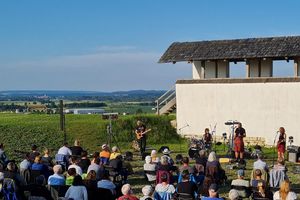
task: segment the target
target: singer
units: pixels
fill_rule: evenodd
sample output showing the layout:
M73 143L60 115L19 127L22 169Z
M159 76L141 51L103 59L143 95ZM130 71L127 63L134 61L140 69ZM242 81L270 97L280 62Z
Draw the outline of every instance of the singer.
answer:
M244 156L244 143L243 138L246 137L246 132L244 128L242 127L242 123L238 123L238 125L235 131L234 142L234 147L235 157L238 162L239 158L241 160L243 160Z
M278 160L281 159L285 160L284 159L284 155L286 147L286 135L284 127L280 127L279 130L279 137L277 143L278 156Z

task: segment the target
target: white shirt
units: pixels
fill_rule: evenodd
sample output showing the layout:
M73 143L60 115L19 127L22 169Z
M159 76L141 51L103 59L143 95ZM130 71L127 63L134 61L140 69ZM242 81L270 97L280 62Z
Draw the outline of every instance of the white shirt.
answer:
M267 164L265 164L267 163L263 161L259 159L253 163L253 168L256 169L260 169L266 171L268 168Z
M29 161L26 159L24 159L20 164L20 169L23 170L29 169L31 165L30 161Z
M289 192L287 196L286 200L297 200L297 196L296 193L292 192ZM273 200L281 200L280 196L279 191L278 191L274 193Z
M64 146L60 148L57 153L58 154L69 156L73 155L72 154L71 150L67 147L65 146Z
M71 199L78 200L88 200L87 190L86 190L85 186L70 186L65 195L65 198L68 199L73 198Z
M80 166L72 164L72 165L69 166L68 169L73 168L75 168L77 174L81 176L82 174L82 170Z

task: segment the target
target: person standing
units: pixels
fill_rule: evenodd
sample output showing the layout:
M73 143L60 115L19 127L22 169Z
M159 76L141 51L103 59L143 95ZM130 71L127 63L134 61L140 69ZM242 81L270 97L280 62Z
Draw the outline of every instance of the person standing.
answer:
M146 141L147 137L145 133L146 133L147 129L146 131L146 126L141 122L143 121L138 120L137 123L137 127L135 131L139 145L140 149L141 156L145 152L146 146Z
M284 161L284 155L286 147L286 135L284 127L280 127L279 130L279 137L277 143L278 159L282 158Z
M208 149L212 148L211 147L212 141L212 137L211 132L210 134L208 127L207 129L206 127L205 132L203 136L203 140L205 144L205 148Z
M235 156L236 160L243 160L244 156L244 143L243 138L246 137L246 132L244 128L242 127L242 123L238 123L238 125L235 131L234 142L234 148Z

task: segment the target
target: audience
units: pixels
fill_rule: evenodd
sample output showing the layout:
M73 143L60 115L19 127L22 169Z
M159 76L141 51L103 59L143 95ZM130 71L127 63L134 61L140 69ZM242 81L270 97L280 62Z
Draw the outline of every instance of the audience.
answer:
M74 142L74 146L70 148L71 152L73 156L77 156L80 157L83 150L81 146L80 147L80 142L77 138Z
M184 170L188 170L189 173L192 174L194 173L194 168L189 165L189 158L187 157L183 157L183 158L182 160L183 164L179 169L180 172L183 172Z
M96 174L96 179L99 180L102 175L102 174L104 170L102 166L101 164L100 166L100 158L97 158L94 162L93 164L92 162L88 168L87 173L91 172L89 171L94 171Z
M253 167L254 171L256 169L265 170L263 171L268 172L268 167L267 163L262 160L263 156L261 153L258 153L257 156L257 161L256 161L253 163Z
M69 168L66 175L66 182L65 184L69 186L73 184L74 179L76 175L79 175L76 173L76 169L74 168Z
M97 187L100 188L107 189L111 191L114 196L116 193L116 185L111 181L109 176L109 172L105 170L104 173L103 173L101 178L99 182L98 180Z
M154 199L169 199L175 192L175 187L171 184L168 183L168 177L167 173L162 173L160 177L161 183L159 183L155 186Z
M245 173L243 169L241 169L237 171L238 178L234 180L232 180L231 186L232 188L237 190L238 191L239 195L241 198L245 198L249 196L250 185L249 181L245 180L244 179Z
M76 173L81 176L82 174L82 170L78 164L79 164L80 160L77 156L72 156L71 159L71 163L72 163L68 168L68 169L73 168L77 169L76 170Z
M31 162L35 162L34 161L37 156L40 156L40 154L37 149L38 148L37 145L33 144L35 145L32 145L31 150L29 157Z
M67 193L66 191L65 197L66 199L79 200L88 200L88 196L86 188L83 183L81 176L77 175L74 178L74 180L72 186L68 188Z
M158 156L157 157L157 152L155 149L151 151L151 156L150 154L151 158L152 163L159 163L160 160Z
M209 196L207 197L202 197L201 200L219 200L223 198L219 198L218 189L218 188L217 184L213 183L215 184L211 184L211 186L209 188Z
M132 191L131 188L130 184L125 184L124 186L123 184L121 191L123 195L124 196L121 196L117 199L120 200L137 200L139 199L135 196L134 196Z
M90 167L91 162L89 158L88 159L88 155L87 151L83 150L81 153L81 158L79 163L78 164L82 170L83 173L87 173L88 169L89 165Z
M44 149L44 154L41 158L41 162L45 165L52 168L54 165L53 159L50 155L50 150L47 148Z
M34 162L31 166L31 170L40 171L40 173L46 177L47 179L49 175L49 172L48 167L44 164L42 163L41 158L40 156L36 156L34 160Z
M30 153L26 153L24 160L20 163L20 171L22 171L27 170L31 168L30 155Z
M255 179L252 180L251 185L253 187L257 187L259 183L261 183L265 186L264 187L266 186L266 181L262 179L262 171L259 169L257 169L254 171Z
M48 185L60 186L65 185L65 178L62 174L62 166L60 165L55 165L53 168L53 170L54 174L50 176L49 175L48 181Z
M156 180L156 173L157 165L153 163L152 162L151 156L146 156L145 159L144 169L145 175L146 175L149 182L152 182Z
M149 185L147 185L143 187L142 190L143 197L140 198L140 200L153 200L152 196L153 190L151 186Z
M273 198L273 200L296 200L297 198L297 197L296 193L295 193L290 190L290 182L287 180L285 180L281 182L279 191L275 192Z
M113 146L115 147L112 147L111 151L112 151L110 155L110 159L109 157L110 160L114 159L118 156L122 154L119 153L118 147L117 146Z
M183 169L181 176L182 174L182 180L177 186L177 191L180 195L180 193L187 194L194 199L195 199L197 195L197 191L198 189L196 183L195 183L192 181L190 181L190 174L188 170L189 169L185 169L184 171Z
M100 153L100 157L101 163L103 163L105 165L109 163L110 155L110 153L109 148L107 144L103 144L102 147L102 151Z
M230 190L228 196L229 194L229 199L232 200L239 200L240 198L239 199L239 194L237 190L233 189Z
M72 155L72 152L68 146L68 144L66 141L63 146L58 150L57 154L61 155L68 156L68 157Z

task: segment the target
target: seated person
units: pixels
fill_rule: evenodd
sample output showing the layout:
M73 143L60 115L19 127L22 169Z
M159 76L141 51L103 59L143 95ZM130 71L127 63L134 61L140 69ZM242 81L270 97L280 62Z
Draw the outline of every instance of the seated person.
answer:
M17 188L20 188L25 185L25 183L23 179L18 172L17 168L16 167L15 163L11 162L10 161L7 165L7 170L6 170L2 173L4 173L4 178L8 178L13 179L15 183Z
M262 179L262 171L260 169L256 169L254 172L255 175L255 179L252 180L251 185L253 187L257 187L259 183L262 183L265 188L266 186L266 181Z
M77 169L76 170L76 173L81 176L82 174L82 170L79 165L80 160L81 159L76 156L72 156L71 159L71 164L68 168L68 169L73 168Z
M30 156L30 153L26 153L24 160L20 163L20 171L23 171L31 168L31 164L29 154Z
M247 198L249 195L250 185L249 181L245 180L244 179L245 173L243 169L241 169L237 171L238 178L234 180L232 180L231 187L232 189L236 189L239 193L239 196L242 198Z
M109 173L107 170L104 170L104 174L103 172L101 179L100 177L100 181L98 181L97 186L98 188L109 189L112 193L114 195L116 194L116 190L115 192L116 187L114 183L110 180Z
M161 183L158 183L155 188L154 197L154 199L167 199L172 197L175 192L175 187L171 184L168 183L168 177L167 173L162 173L160 177Z
M188 168L181 173L182 179L182 181L181 182L177 184L177 193L189 194L191 198L192 197L194 200L196 197L197 191L198 189L196 183L195 183L192 181L190 181L190 174L188 170Z
M220 183L225 180L227 179L225 172L222 168L219 161L217 160L216 153L212 151L209 155L208 160L206 164L206 171L205 175L207 176L209 174L211 175L216 183Z
M273 169L270 170L270 179L269 184L270 182L270 187L279 187L281 182L288 178L286 174L287 170L285 163L283 159L282 158L278 159L276 166L275 164L273 168Z
M204 171L205 171L207 160L206 152L205 150L201 150L200 149L199 154L198 158L197 156L195 160L197 165L202 165L204 169Z
M50 155L50 150L47 148L44 149L44 154L41 158L42 163L47 166L48 166L49 170L50 168L51 170L54 165L53 159Z
M155 181L156 179L156 173L157 165L151 162L152 161L151 156L146 156L145 158L144 171L147 178L149 182Z
M152 163L157 163L161 160L160 159L157 155L157 151L156 150L152 150L151 153L150 157L151 155L151 159Z
M33 163L36 157L39 156L40 156L40 154L37 149L37 145L33 144L35 145L32 145L31 150L29 157L32 163Z
M168 157L164 155L163 155L160 160L160 161L157 166L157 170L170 171L172 170L172 166L170 165L168 161Z
M96 179L99 180L100 180L100 176L101 177L104 170L103 166L101 165L100 164L100 158L97 158L94 162L93 164L92 162L88 168L87 173L89 173L92 169L95 173L96 171Z
M74 168L69 168L67 172L66 178L66 182L65 185L71 186L73 184L74 178L74 177L79 174L76 173L76 169Z
M80 147L80 142L77 138L74 142L74 146L70 148L71 151L73 156L77 156L80 157L83 150L81 146Z
M266 171L264 172L268 172L268 167L267 163L262 160L263 156L260 152L258 155L257 153L257 162L256 160L253 164L253 169L260 169Z
M140 198L140 200L153 200L152 196L153 190L151 186L149 185L147 185L143 187L142 190L143 197Z
M165 148L162 152L164 156L167 156L168 158L168 162L172 167L174 165L174 161L171 157L170 155L171 151L167 148Z
M109 148L107 144L103 144L102 147L102 151L100 152L100 156L101 162L103 165L107 165L109 162L110 157L110 153Z
M218 188L217 184L211 184L211 187L210 185L208 192L209 190L209 196L207 197L201 197L201 200L220 200L223 198L219 198L218 189Z
M290 189L290 182L287 180L285 180L281 182L279 191L277 191L274 193L273 200L283 200L281 199L290 200L294 200L298 199L296 193L292 192Z
M111 151L112 149L112 153L110 155L110 159L109 157L110 160L114 159L118 156L122 154L119 153L119 150L117 146L113 146L115 147L112 147Z
M190 174L193 174L194 172L193 166L192 168L189 164L189 158L187 157L183 157L182 161L183 163L183 164L179 169L180 172L183 172L184 170L188 170Z
M42 163L41 158L40 156L36 156L34 160L34 162L31 167L31 170L40 171L41 174L45 176L45 178L48 178L49 174L49 170L47 165L46 167L46 165Z
M139 200L135 195L134 197L133 192L131 188L130 184L124 184L121 189L121 191L123 195L124 196L121 196L117 199L120 200Z
M215 183L213 178L212 175L208 174L209 175L206 175L203 181L203 184L199 187L199 191L198 194L202 196L209 196L209 188L211 185L211 184Z
M81 154L81 158L79 163L78 164L78 165L82 170L83 173L87 173L88 169L89 165L90 167L91 162L89 158L87 157L88 155L87 151L83 150Z
M239 194L237 190L233 189L232 188L229 192L228 197L230 200L239 200L240 198L239 199Z
M65 199L71 200L88 200L88 196L86 186L85 188L84 184L82 180L82 177L78 175L77 174L74 178L74 180L71 187L70 186L65 194Z
M45 180L45 177L41 175L37 177L36 176L35 183L33 184L28 185L25 187L25 191L29 191L32 198L32 196L39 197L43 197L47 200L52 200L51 194L50 192L44 184Z
M65 178L62 174L62 166L60 165L55 165L53 168L53 170L54 174L50 176L49 175L48 181L48 185L60 186L65 185Z
M252 194L252 199L262 199L260 198L272 199L273 194L272 193L272 192L266 190L266 185L261 182L259 182L256 187L256 192L255 190Z

